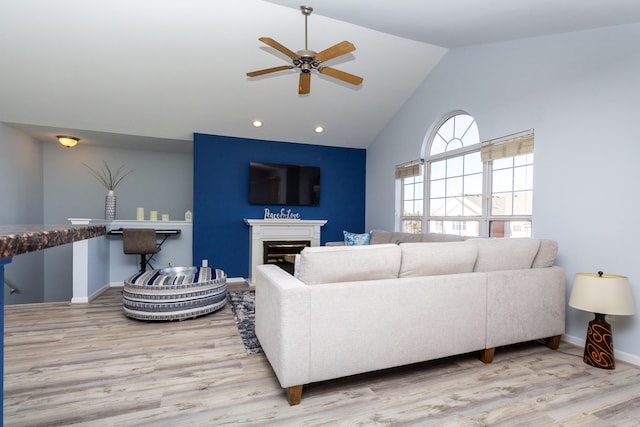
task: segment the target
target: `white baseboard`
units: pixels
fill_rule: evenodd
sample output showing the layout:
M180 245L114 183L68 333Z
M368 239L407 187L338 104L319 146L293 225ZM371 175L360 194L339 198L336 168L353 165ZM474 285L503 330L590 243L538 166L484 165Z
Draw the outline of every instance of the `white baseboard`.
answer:
M233 277L231 278L227 278L227 283L236 283L247 282L247 280L241 277Z
M615 360L625 362L631 364L635 366L640 367L640 357L632 354L621 351L615 350L614 346L614 354ZM585 342L585 338L579 338L566 334L562 336L561 340L568 343L575 345L579 347L584 348Z
M71 303L89 303L98 297L109 289L114 286L118 286L118 283L110 283L103 286L99 289L87 297L72 297ZM123 283L120 283L119 286L123 287Z

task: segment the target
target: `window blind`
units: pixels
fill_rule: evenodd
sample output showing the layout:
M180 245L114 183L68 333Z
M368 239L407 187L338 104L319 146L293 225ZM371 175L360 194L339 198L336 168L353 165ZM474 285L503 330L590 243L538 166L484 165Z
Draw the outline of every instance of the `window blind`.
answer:
M481 158L483 162L526 154L534 153L534 135L533 130L524 132L500 138L483 143L483 147L481 149Z
M419 176L421 173L421 169L423 162L422 160L417 160L396 166L395 175L396 179L408 178L409 177Z

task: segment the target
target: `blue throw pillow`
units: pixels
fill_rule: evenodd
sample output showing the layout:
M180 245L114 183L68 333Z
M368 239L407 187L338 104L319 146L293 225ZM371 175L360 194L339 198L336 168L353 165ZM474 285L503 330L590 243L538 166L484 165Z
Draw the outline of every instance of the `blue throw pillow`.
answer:
M364 245L368 245L371 237L371 232L364 233L360 234L352 233L347 231L343 231L345 245L348 246Z

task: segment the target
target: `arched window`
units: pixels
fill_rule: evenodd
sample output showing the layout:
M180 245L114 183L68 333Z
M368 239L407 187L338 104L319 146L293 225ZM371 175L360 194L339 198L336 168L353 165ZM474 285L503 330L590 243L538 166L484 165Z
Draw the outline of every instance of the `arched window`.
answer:
M396 176L399 186L401 212L398 230L410 232L432 232L470 236L511 237L531 237L533 185L533 134L532 130L481 143L475 119L465 112L455 111L444 117L434 128L425 141L424 161L417 161L396 167Z
M425 161L428 186L427 208L426 213L427 231L472 236L479 236L483 209L483 165L480 153L480 143L478 129L474 117L462 112L456 112L449 115L442 120L430 137L427 145L428 151Z

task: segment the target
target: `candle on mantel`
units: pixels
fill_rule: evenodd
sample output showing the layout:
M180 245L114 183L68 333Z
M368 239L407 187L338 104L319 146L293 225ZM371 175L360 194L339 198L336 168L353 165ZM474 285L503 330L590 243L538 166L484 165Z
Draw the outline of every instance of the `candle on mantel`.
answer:
M150 211L150 221L157 221L158 219L158 211Z
M167 214L162 214L162 221L169 221L169 215Z
M142 221L143 219L144 221L144 208L142 207L138 207L136 210L136 220Z

